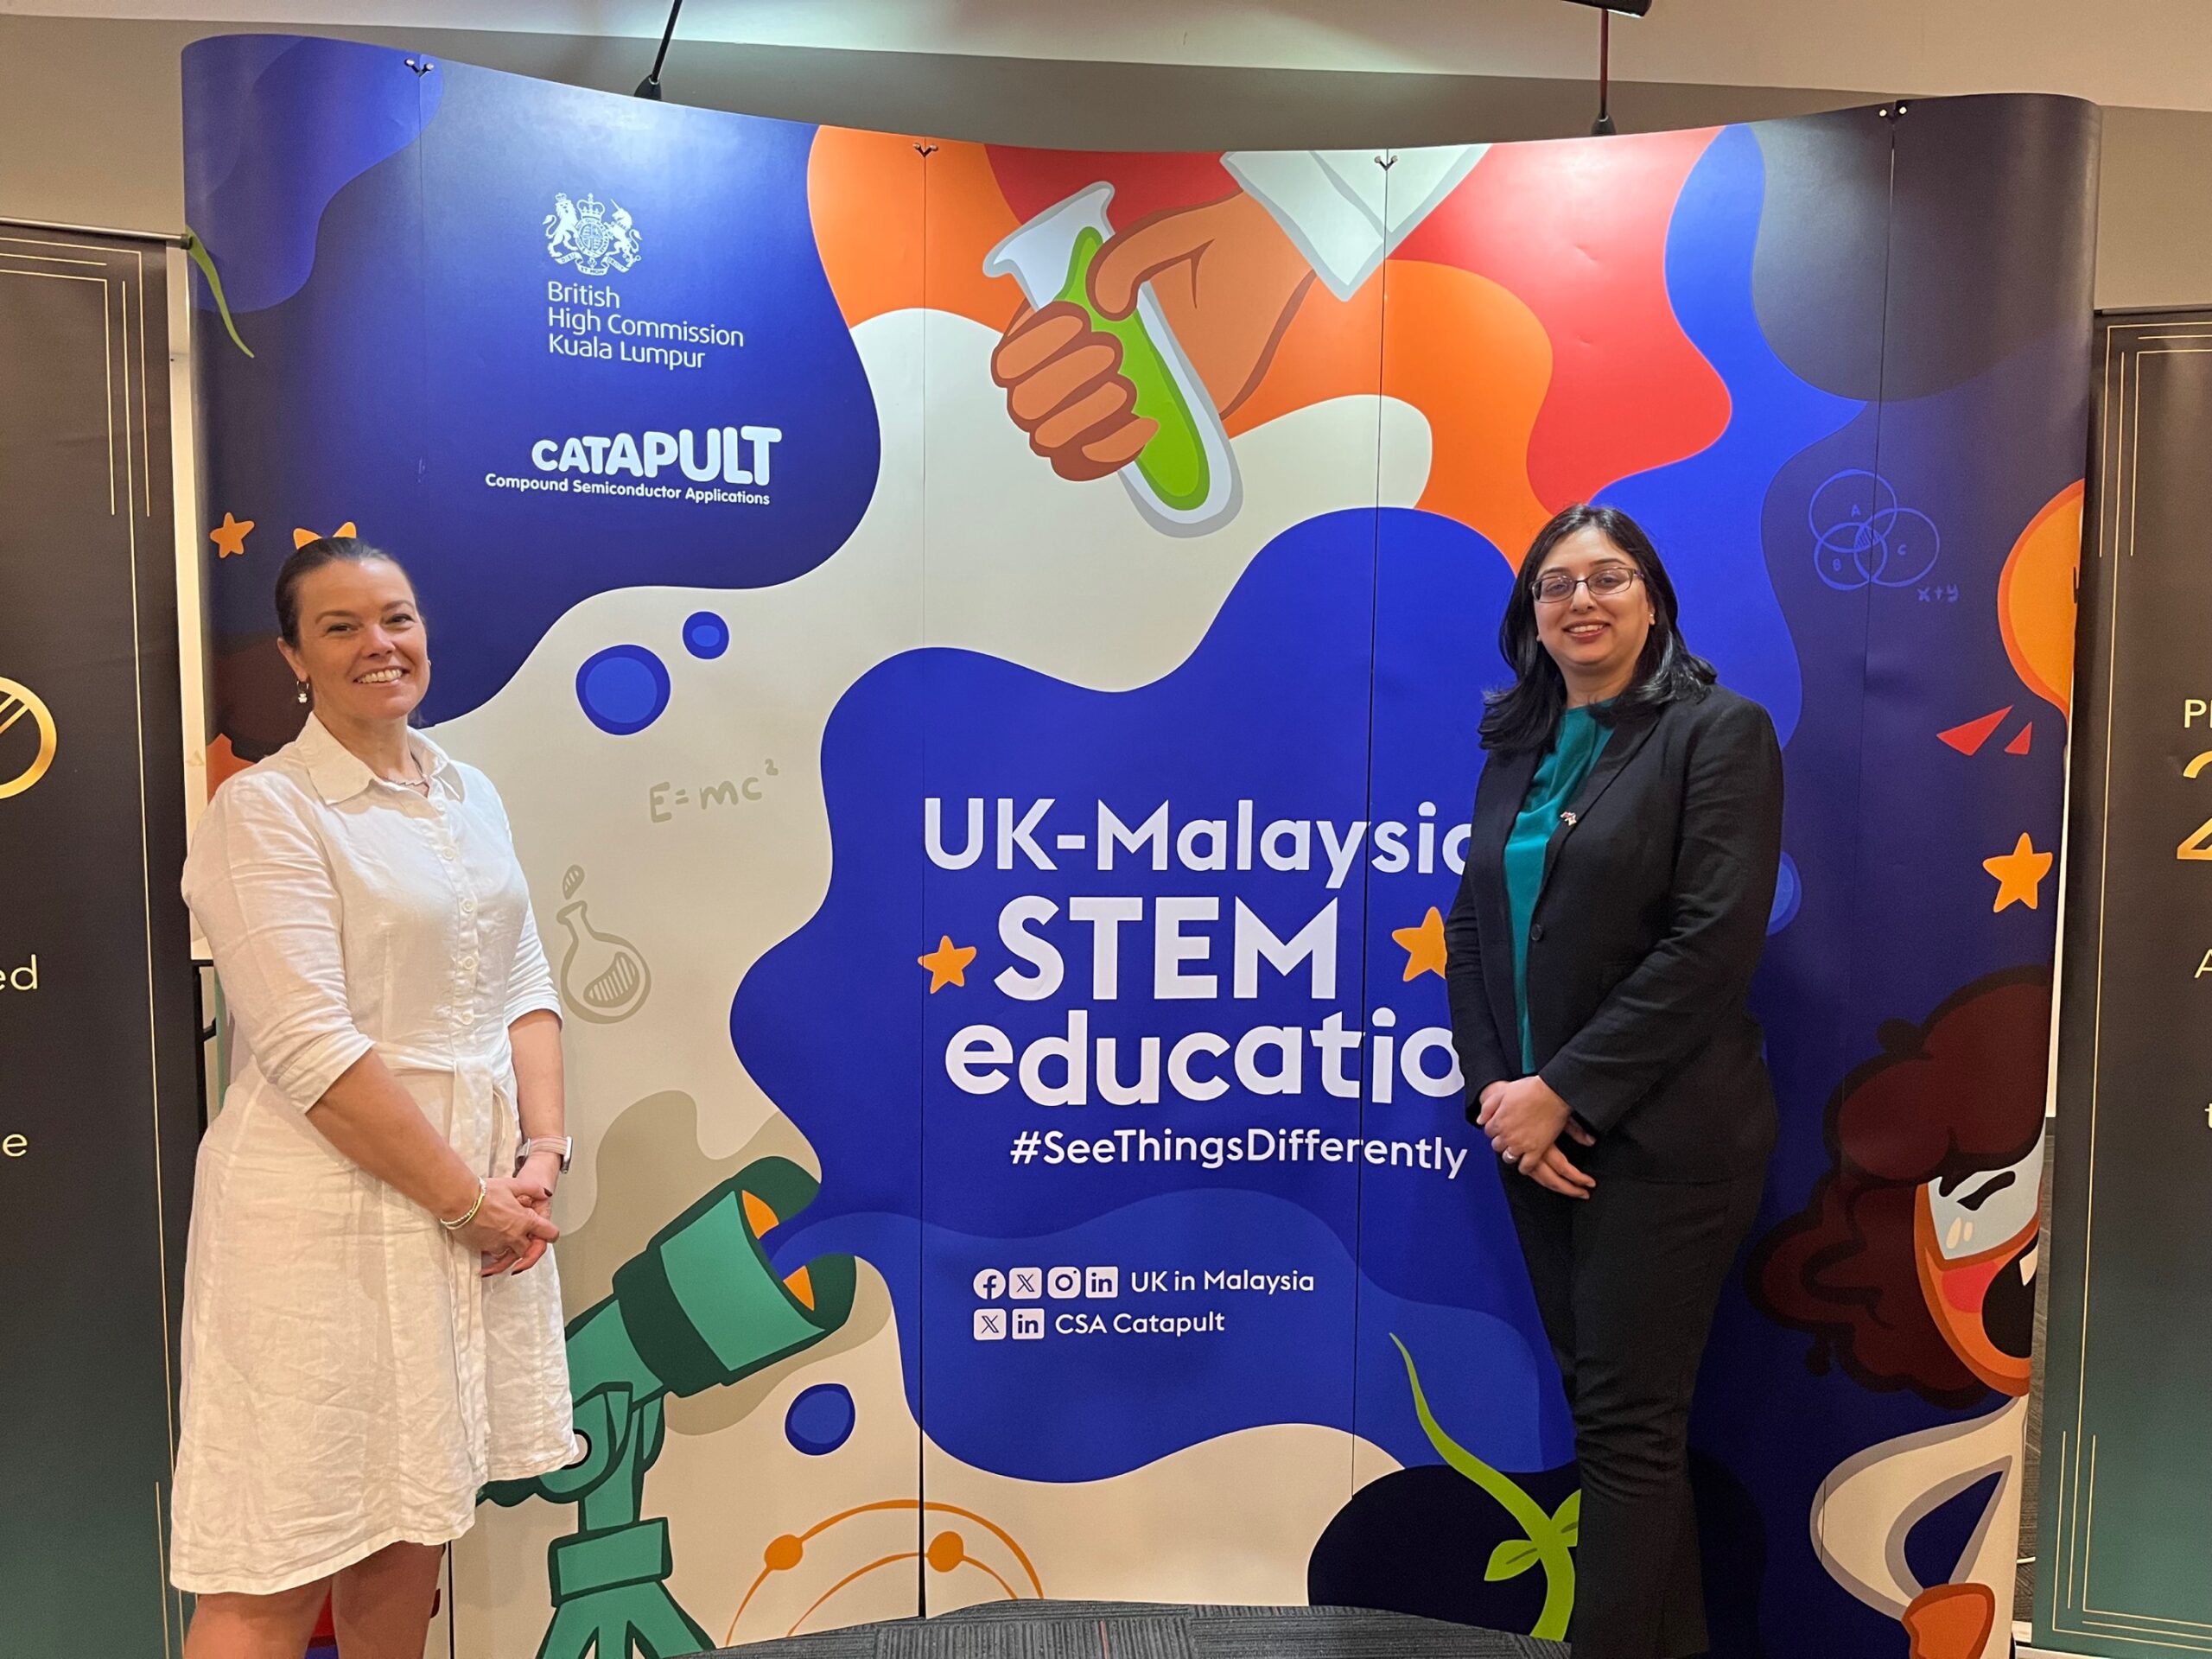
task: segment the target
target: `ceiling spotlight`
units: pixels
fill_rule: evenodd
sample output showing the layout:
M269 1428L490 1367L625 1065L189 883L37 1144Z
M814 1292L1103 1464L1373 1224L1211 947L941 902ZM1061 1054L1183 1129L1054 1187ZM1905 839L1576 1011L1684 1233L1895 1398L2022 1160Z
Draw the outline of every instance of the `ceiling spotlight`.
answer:
M1580 4L1601 10L1599 76L1599 106L1591 130L1592 136L1611 136L1618 130L1609 106L1610 58L1610 23L1615 12L1638 17L1648 16L1653 0L1569 0L1570 3Z
M660 76L681 10L682 0L674 0L659 47L650 73L635 89L634 97L659 102L662 98Z

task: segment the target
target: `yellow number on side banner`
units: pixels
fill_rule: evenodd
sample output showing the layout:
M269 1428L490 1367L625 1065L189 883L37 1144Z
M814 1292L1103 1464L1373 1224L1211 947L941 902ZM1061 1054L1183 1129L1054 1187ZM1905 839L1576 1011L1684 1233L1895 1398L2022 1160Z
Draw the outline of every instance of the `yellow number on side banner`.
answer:
M2176 858L2183 861L2212 861L2212 819L2208 819L2179 844ZM2212 766L2212 750L2195 756L2183 768L2184 779L2194 779L2209 766Z

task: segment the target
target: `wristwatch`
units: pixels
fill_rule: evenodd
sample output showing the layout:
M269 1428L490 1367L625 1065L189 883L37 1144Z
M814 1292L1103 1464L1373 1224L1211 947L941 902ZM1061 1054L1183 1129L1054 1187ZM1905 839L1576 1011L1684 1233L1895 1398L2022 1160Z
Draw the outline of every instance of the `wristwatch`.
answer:
M558 1153L559 1171L564 1174L569 1171L573 1146L572 1138L566 1136L543 1136L526 1140L519 1147L517 1156L517 1168L537 1151L550 1150Z

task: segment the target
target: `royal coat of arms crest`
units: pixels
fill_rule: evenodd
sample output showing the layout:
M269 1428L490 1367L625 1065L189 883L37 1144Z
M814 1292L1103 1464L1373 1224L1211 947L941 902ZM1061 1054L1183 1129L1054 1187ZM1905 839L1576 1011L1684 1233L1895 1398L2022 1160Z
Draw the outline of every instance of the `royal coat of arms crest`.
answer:
M630 213L618 204L604 203L589 193L578 200L563 193L556 194L555 211L543 220L549 252L556 263L574 265L581 275L594 276L630 270L641 255L641 238Z

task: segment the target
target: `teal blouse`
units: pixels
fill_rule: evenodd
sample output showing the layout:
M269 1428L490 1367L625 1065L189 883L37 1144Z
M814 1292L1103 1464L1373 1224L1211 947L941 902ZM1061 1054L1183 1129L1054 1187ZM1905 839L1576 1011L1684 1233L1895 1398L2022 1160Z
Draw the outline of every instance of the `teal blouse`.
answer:
M1526 988L1527 954L1533 912L1541 884L1547 849L1562 812L1582 788L1611 734L1611 728L1599 724L1587 705L1565 710L1550 750L1538 766L1505 845L1503 861L1514 955L1513 962L1522 1067L1525 1074L1535 1069Z

